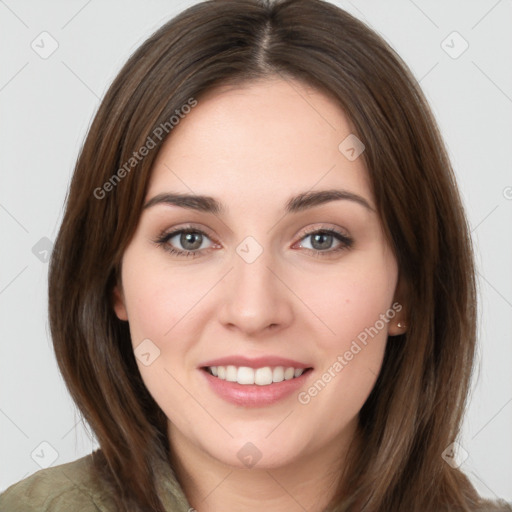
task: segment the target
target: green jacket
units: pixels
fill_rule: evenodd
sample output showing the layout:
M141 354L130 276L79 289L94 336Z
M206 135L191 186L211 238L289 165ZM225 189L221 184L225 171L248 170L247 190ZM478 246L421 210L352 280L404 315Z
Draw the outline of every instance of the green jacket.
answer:
M119 512L114 505L109 489L94 473L92 463L92 453L75 461L41 470L14 484L0 495L0 512ZM159 478L157 486L166 511L171 512L193 512L194 510L189 504L169 465L163 465L160 469ZM507 504L503 501L497 502L484 501L478 510L482 512L512 512L512 506Z
M112 499L109 488L98 478L93 470L92 459L92 453L75 461L41 470L14 484L5 490L0 496L0 512L119 512L116 508ZM167 512L188 512L194 510L188 503L183 491L173 474L170 466L162 466L158 484L159 494Z

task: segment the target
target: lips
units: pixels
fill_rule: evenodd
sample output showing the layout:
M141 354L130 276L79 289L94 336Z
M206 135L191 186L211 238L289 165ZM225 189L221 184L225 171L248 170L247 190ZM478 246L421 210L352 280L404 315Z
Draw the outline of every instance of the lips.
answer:
M302 386L312 370L311 366L299 361L273 356L255 358L251 359L243 356L232 356L203 362L199 368L213 391L219 396L225 400L240 406L250 406L254 407L270 405L288 396Z
M216 366L227 366L231 365L236 367L240 367L242 366L256 369L268 366L273 367L280 366L306 369L312 367L310 365L290 359L277 356L267 356L255 358L249 358L242 356L228 356L225 357L207 361L200 365L201 368Z

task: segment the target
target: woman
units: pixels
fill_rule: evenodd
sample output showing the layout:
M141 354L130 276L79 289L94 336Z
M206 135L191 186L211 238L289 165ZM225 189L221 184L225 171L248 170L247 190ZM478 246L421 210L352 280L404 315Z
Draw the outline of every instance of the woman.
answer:
M428 104L405 64L379 36L339 8L319 0L289 0L267 3L246 0L197 3L169 22L144 43L124 66L101 104L76 165L64 218L52 257L49 282L50 322L57 358L68 389L99 440L100 450L75 462L40 471L8 489L0 498L0 510L74 510L185 511L189 510L434 511L512 510L507 504L482 501L456 463L456 442L469 384L475 347L475 282L470 237L450 164Z

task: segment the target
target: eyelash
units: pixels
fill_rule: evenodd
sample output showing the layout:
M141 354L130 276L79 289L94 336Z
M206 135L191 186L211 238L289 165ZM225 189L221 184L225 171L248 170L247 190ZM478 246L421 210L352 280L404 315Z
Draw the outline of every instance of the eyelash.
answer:
M205 249L198 251L183 251L175 248L169 245L168 241L178 234L200 234L210 238L205 232L199 229L188 226L168 233L164 232L160 234L154 243L169 253L177 256L190 257L194 258L201 254ZM351 248L353 244L352 238L332 228L326 229L317 228L309 231L304 234L300 240L302 240L313 234L320 234L331 235L340 242L339 246L333 249L323 251L305 248L315 257L325 257Z

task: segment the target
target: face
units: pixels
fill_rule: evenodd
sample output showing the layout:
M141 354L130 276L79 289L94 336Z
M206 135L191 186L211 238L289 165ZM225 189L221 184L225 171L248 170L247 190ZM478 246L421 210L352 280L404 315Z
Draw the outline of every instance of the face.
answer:
M356 158L344 141L353 131L347 117L332 99L305 85L276 79L210 91L173 131L160 152L152 172L143 213L122 260L121 282L115 290L115 312L120 319L128 321L139 370L149 391L168 418L171 443L189 446L223 463L243 468L256 461L259 467L281 467L318 453L333 452L353 435L357 417L379 374L388 337L399 333L400 307L395 304L398 274L397 263L383 235L363 158ZM177 195L208 196L207 200L181 198Z

